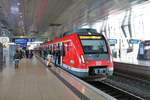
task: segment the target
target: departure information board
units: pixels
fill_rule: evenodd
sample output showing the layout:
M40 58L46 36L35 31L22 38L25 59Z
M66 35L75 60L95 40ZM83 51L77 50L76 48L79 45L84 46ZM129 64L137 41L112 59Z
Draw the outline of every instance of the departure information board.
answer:
M18 44L26 44L28 41L28 39L24 38L17 38L19 39L15 39L15 43Z
M26 38L16 38L14 42L17 44L18 44L22 47L26 47L27 45L28 39Z

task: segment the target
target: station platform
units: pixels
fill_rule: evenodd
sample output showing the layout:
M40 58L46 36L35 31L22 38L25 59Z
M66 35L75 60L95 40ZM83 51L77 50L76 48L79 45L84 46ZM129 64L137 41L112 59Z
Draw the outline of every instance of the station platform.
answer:
M2 69L0 73L0 100L117 100L113 98L99 90L94 90L93 87L86 85L85 85L81 82L76 82L71 78L56 68L53 67L53 69L58 71L60 74L65 76L68 81L69 79L71 83L72 82L73 85L77 87L77 90L81 93L74 93L77 92L77 91L70 89L70 87L57 77L53 72L46 67L45 66L37 57L33 57L32 59L27 59L23 58L21 61L18 69L15 69L12 60L11 62L6 64Z
M133 57L127 57L123 58L113 58L114 63L115 62L129 64L137 65L146 66L150 66L150 61L144 60L138 60Z
M0 100L61 100L78 100L79 98L68 88L54 75L50 72L46 70L45 66L41 63L35 58L31 60L29 59L23 59L20 64L19 68L17 69L14 68L13 63L10 63L9 66L5 66L5 67L0 73Z

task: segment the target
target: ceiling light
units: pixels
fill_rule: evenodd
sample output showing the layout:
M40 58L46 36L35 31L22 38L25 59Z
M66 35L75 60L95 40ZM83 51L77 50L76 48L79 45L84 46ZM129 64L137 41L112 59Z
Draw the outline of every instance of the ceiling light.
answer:
M17 5L20 6L20 3L18 1Z
M11 13L16 14L19 12L19 8L14 6L12 6L11 9Z

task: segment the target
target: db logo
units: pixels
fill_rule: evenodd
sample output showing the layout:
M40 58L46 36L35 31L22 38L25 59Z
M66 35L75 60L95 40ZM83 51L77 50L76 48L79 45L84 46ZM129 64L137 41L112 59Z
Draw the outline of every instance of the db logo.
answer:
M97 65L101 65L102 64L101 61L97 61L96 64Z

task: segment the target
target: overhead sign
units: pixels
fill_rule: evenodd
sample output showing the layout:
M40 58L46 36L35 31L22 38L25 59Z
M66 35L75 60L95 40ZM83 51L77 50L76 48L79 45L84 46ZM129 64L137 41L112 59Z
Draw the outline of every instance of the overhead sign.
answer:
M16 43L16 44L21 46L22 47L27 47L28 38L27 40L27 38L17 38L17 40L16 38L14 42Z
M15 43L18 44L26 44L28 41L28 39L24 38L17 38L19 39L15 39Z
M141 40L137 39L130 39L129 42L131 44L136 44L140 43Z
M117 45L117 39L108 39L108 44L109 42L110 46L115 46L116 43Z
M144 40L144 45L150 45L150 40L146 40L145 42Z

